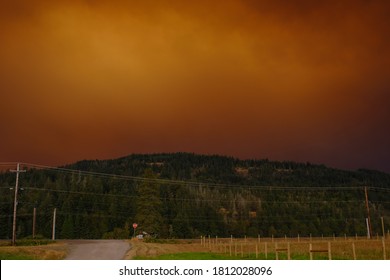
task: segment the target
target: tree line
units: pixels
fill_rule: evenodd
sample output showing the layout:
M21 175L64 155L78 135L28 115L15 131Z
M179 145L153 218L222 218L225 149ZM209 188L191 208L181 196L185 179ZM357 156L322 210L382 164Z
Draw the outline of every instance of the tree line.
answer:
M390 174L369 170L345 171L307 163L283 162L265 160L243 160L215 155L208 156L185 153L165 154L132 155L118 159L83 161L59 168L40 168L26 165L27 172L20 175L20 190L18 198L17 238L32 235L33 209L36 209L36 234L51 237L53 209L57 208L56 227L56 236L63 239L82 238L128 238L136 234L143 233L162 238L194 238L202 235L225 236L296 236L345 235L365 235L367 211L365 203L364 186L369 188L369 205L373 232L382 232L380 218L384 217L386 229L390 226ZM0 176L0 239L11 238L12 231L13 189L15 182L15 173L3 172ZM139 224L135 232L132 227L133 222Z

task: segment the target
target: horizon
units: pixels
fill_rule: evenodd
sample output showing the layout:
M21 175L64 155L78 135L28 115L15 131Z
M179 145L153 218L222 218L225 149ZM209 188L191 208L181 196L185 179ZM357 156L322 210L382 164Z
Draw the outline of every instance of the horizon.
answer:
M199 153L187 152L179 151L181 152L169 152L147 153L133 153L122 156L111 158L95 158L75 160L76 161L57 164L47 164L39 162L26 162L22 161L8 162L0 162L0 170L5 170L12 169L12 166L19 164L24 165L34 165L43 167L64 168L81 162L88 161L86 162L95 161L106 161L117 160L134 156L152 156L169 155L186 154L196 156L212 157L214 156L219 157L230 158L235 160L244 161L266 161L271 163L275 162L280 163L290 163L307 165L320 166L327 168L332 169L350 172L357 172L363 170L378 172L384 173L390 175L390 172L383 171L378 169L362 168L351 169L334 167L326 164L317 162L286 160L275 160L267 158L241 158L228 155L209 153L211 154L203 154Z

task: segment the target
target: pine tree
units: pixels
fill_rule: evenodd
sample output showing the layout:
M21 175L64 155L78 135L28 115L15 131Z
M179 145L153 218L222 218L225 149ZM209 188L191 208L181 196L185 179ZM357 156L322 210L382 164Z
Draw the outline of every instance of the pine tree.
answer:
M162 210L162 204L160 196L160 187L157 183L150 181L146 181L137 187L136 212L135 221L138 225L137 230L143 232L153 235L159 235L160 233L163 221L163 218L161 214ZM143 177L150 179L156 179L155 175L150 170L146 170Z

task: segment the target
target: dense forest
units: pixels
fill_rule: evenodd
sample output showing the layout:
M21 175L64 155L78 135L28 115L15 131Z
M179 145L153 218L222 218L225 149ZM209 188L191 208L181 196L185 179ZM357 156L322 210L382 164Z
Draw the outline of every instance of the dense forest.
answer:
M82 238L127 238L143 232L162 238L194 238L202 235L221 236L283 236L310 235L315 236L367 235L366 222L367 212L365 194L366 187L373 234L382 234L381 216L387 232L390 227L390 174L369 170L346 171L308 163L282 162L263 160L245 160L215 155L199 155L187 153L132 155L118 159L83 161L57 168L21 163L22 168L27 171L19 174L19 186L17 220L17 238L32 236L34 207L36 211L35 234L51 238L53 219L53 210L56 209L56 237L61 239ZM0 175L0 239L11 239L15 180L16 174L4 170ZM132 223L138 223L137 232L133 231Z

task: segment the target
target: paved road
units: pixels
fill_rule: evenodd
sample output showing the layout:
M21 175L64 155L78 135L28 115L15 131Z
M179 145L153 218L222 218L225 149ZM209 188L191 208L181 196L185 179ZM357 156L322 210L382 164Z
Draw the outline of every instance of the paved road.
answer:
M130 248L130 246L128 242L121 240L68 240L64 241L69 245L69 252L66 258L68 260L119 260L123 259L126 253Z

